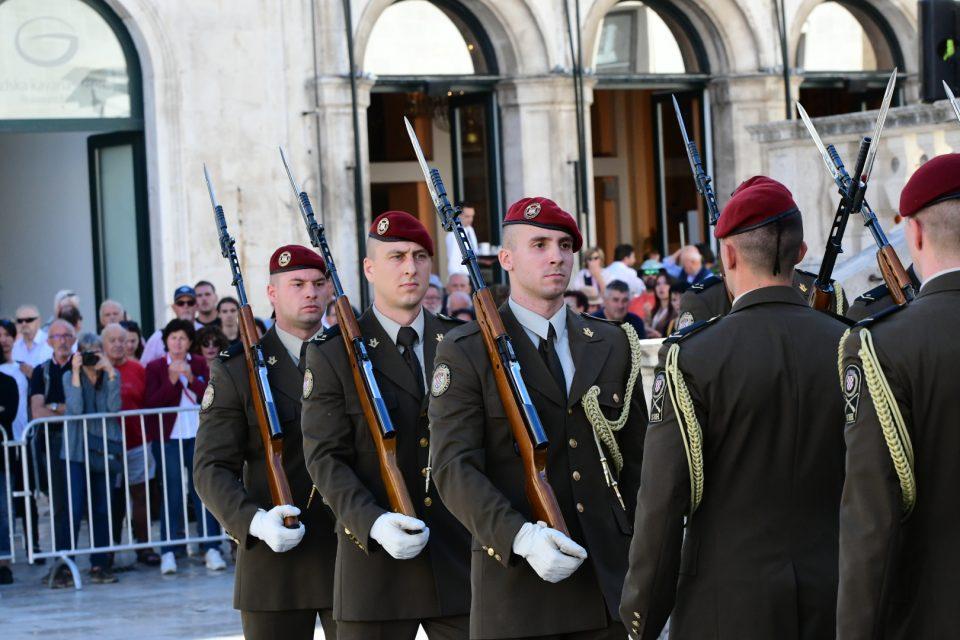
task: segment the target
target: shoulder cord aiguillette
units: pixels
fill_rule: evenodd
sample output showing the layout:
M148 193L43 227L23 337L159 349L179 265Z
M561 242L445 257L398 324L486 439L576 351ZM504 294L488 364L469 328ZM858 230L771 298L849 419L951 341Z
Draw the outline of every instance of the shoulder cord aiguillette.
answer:
M630 350L630 369L624 395L622 412L618 419L614 421L608 420L601 411L598 400L600 392L599 386L595 385L589 388L581 399L587 419L593 428L596 435L609 451L617 473L621 471L624 463L622 454L614 434L622 429L629 416L630 404L635 385L639 378L641 363L640 341L634 328L627 323L620 326L626 334Z
M703 450L702 449L702 430L696 415L692 400L678 363L680 350L679 344L673 344L667 354L665 367L667 387L678 421L681 436L687 458L690 481L690 508L688 516L692 516L701 503L704 489Z

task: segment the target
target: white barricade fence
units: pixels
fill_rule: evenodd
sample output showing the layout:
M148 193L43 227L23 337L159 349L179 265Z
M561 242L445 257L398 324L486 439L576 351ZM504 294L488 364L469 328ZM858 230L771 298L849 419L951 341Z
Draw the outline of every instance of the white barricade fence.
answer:
M7 507L7 529L0 531L11 543L11 554L0 554L0 560L13 557L15 499L23 501L26 529L23 533L30 564L41 558L61 559L71 570L76 588L82 587L79 572L72 558L89 554L92 566L109 566L113 552L145 550L176 551L189 544L216 549L227 537L193 490L192 470L195 439L164 439L179 414L198 413L199 407L167 408L38 418L27 424L21 441L2 441L5 490L2 497ZM16 472L22 476L22 491L15 491L11 482ZM196 532L192 534L189 513L193 504ZM46 497L46 512L37 509Z

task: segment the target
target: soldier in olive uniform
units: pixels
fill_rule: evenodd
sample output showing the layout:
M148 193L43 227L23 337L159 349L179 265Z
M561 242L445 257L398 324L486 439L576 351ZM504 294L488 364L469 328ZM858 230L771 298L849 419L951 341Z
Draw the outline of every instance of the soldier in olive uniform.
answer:
M272 506L268 483L265 454L254 409L242 344L231 348L212 364L210 381L202 402L194 465L195 482L199 496L238 544L234 606L240 610L245 638L313 638L318 613L328 640L337 638L332 616L334 563L337 543L331 514L319 499L311 499L313 486L304 463L300 423L300 403L303 375L299 365L306 342L322 331L321 321L329 294L325 265L319 254L296 244L278 248L270 259L270 283L266 291L276 314L276 322L261 340L271 388L284 435L283 463L295 505ZM297 530L283 527L283 517L298 514L301 524Z
M511 276L510 297L499 311L513 343L527 389L549 439L547 473L570 536L534 520L525 493L522 465L477 322L469 323L449 333L439 347L431 390L430 416L433 475L444 503L472 534L472 571L471 638L511 638L544 637L582 640L624 637L617 609L622 588L646 422L646 404L636 375L639 365L637 338L631 329L567 310L562 300L582 238L573 218L547 198L526 198L512 205L505 219L500 263ZM605 456L612 475L608 479L600 455ZM611 485L618 479L622 500Z
M856 322L877 314L887 309L895 304L887 285L883 283L857 297L851 305L846 314L848 318ZM919 290L921 284L912 264L906 270L915 291Z
M736 297L729 315L687 327L664 342L654 383L630 561L620 612L635 638L656 639L671 613L670 640L805 638L811 640L832 638L837 585L838 511L843 477L842 402L837 392L836 343L847 325L811 308L791 284L793 268L804 252L802 217L787 188L768 178L754 177L727 204L715 230L726 269L726 282Z
M372 435L363 414L345 345L337 327L308 349L302 415L305 455L311 476L335 514L341 542L338 549L333 611L340 639L388 638L413 640L422 624L431 640L468 638L469 590L469 537L467 531L446 509L429 483L429 428L426 413L429 397L426 391L436 349L448 331L462 323L443 316L436 316L422 308L432 266L433 242L425 227L409 213L393 211L377 216L370 228L363 273L374 288L375 302L358 321L383 399L397 434L397 463L419 518L391 512Z
M900 195L900 214L907 219L906 237L915 270L923 281L916 298L908 305L890 307L858 324L844 342L842 379L846 413L846 475L840 511L840 575L836 638L843 640L866 639L924 639L955 637L960 627L960 506L956 494L960 481L960 387L957 382L960 342L956 334L960 321L960 153L933 157L915 172Z

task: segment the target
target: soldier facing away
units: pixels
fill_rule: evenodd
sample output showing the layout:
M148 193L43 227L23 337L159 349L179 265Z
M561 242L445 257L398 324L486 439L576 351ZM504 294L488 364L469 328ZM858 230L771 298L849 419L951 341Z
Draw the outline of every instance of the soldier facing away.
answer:
M656 639L672 611L670 640L805 638L810 640L832 638L837 584L838 507L843 479L842 402L837 390L836 344L846 325L813 309L791 284L794 267L806 253L801 215L786 187L766 177L755 177L743 185L728 203L715 230L726 271L726 281L735 297L730 314L685 328L664 342L654 383L630 560L620 611L634 638Z
M299 365L306 342L322 331L321 319L329 296L324 260L313 251L295 244L279 247L270 259L270 282L266 290L277 320L261 341L271 387L283 433L283 465L295 504L273 507L268 484L264 450L253 404L242 343L230 348L211 366L211 379L202 401L194 465L195 484L202 500L238 544L234 605L240 611L245 638L312 639L318 613L327 639L337 638L332 614L334 566L337 542L330 512L319 499L310 500L313 486L304 463L300 423L300 403L303 375ZM301 524L298 529L286 529L282 523L286 515L299 515Z
M846 475L840 513L840 574L837 629L838 640L952 638L960 627L960 547L960 506L955 495L960 479L957 455L960 450L960 386L956 383L960 346L956 331L960 323L960 154L946 154L930 160L915 172L900 195L900 214L907 219L906 239L915 270L923 283L911 304L891 307L859 323L843 343L843 393L846 416Z
M424 226L408 212L392 211L378 216L371 225L363 267L375 295L375 302L358 320L381 393L396 432L397 462L418 517L391 512L375 445L362 411L345 345L337 326L308 348L302 417L305 453L310 474L335 514L339 539L333 607L340 640L378 638L413 640L422 624L429 638L442 640L468 638L470 541L467 531L447 510L428 481L430 431L426 415L430 395L426 392L435 352L448 331L462 323L430 313L422 307L432 265L433 241Z
M524 489L523 468L477 322L471 322L448 333L438 349L429 407L433 475L444 503L472 534L470 638L558 638L583 640L621 638L626 634L617 611L625 572L634 502L639 480L646 412L642 389L631 374L639 364L635 335L609 322L567 310L563 297L582 238L573 218L547 198L526 198L512 205L505 219L500 263L510 275L510 297L498 310L514 346L524 382L549 439L546 473L570 536L534 520ZM624 498L622 503L605 476L598 445L611 463ZM603 445L594 430L603 430Z

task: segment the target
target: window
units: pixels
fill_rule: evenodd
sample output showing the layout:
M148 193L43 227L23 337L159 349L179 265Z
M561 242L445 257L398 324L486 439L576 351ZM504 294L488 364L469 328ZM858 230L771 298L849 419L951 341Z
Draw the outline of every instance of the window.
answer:
M363 70L380 76L453 75L471 75L489 73L480 42L462 16L443 5L423 0L403 0L388 7L377 20L371 32L363 63Z
M124 49L110 25L99 12L81 0L7 0L0 3L0 58L3 62L3 74L0 80L0 119L54 119L131 118L130 81Z
M630 1L617 4L615 9L605 16L598 41L595 66L597 74L684 74L687 70L685 60L675 33L676 26L671 27L658 12L641 2Z

